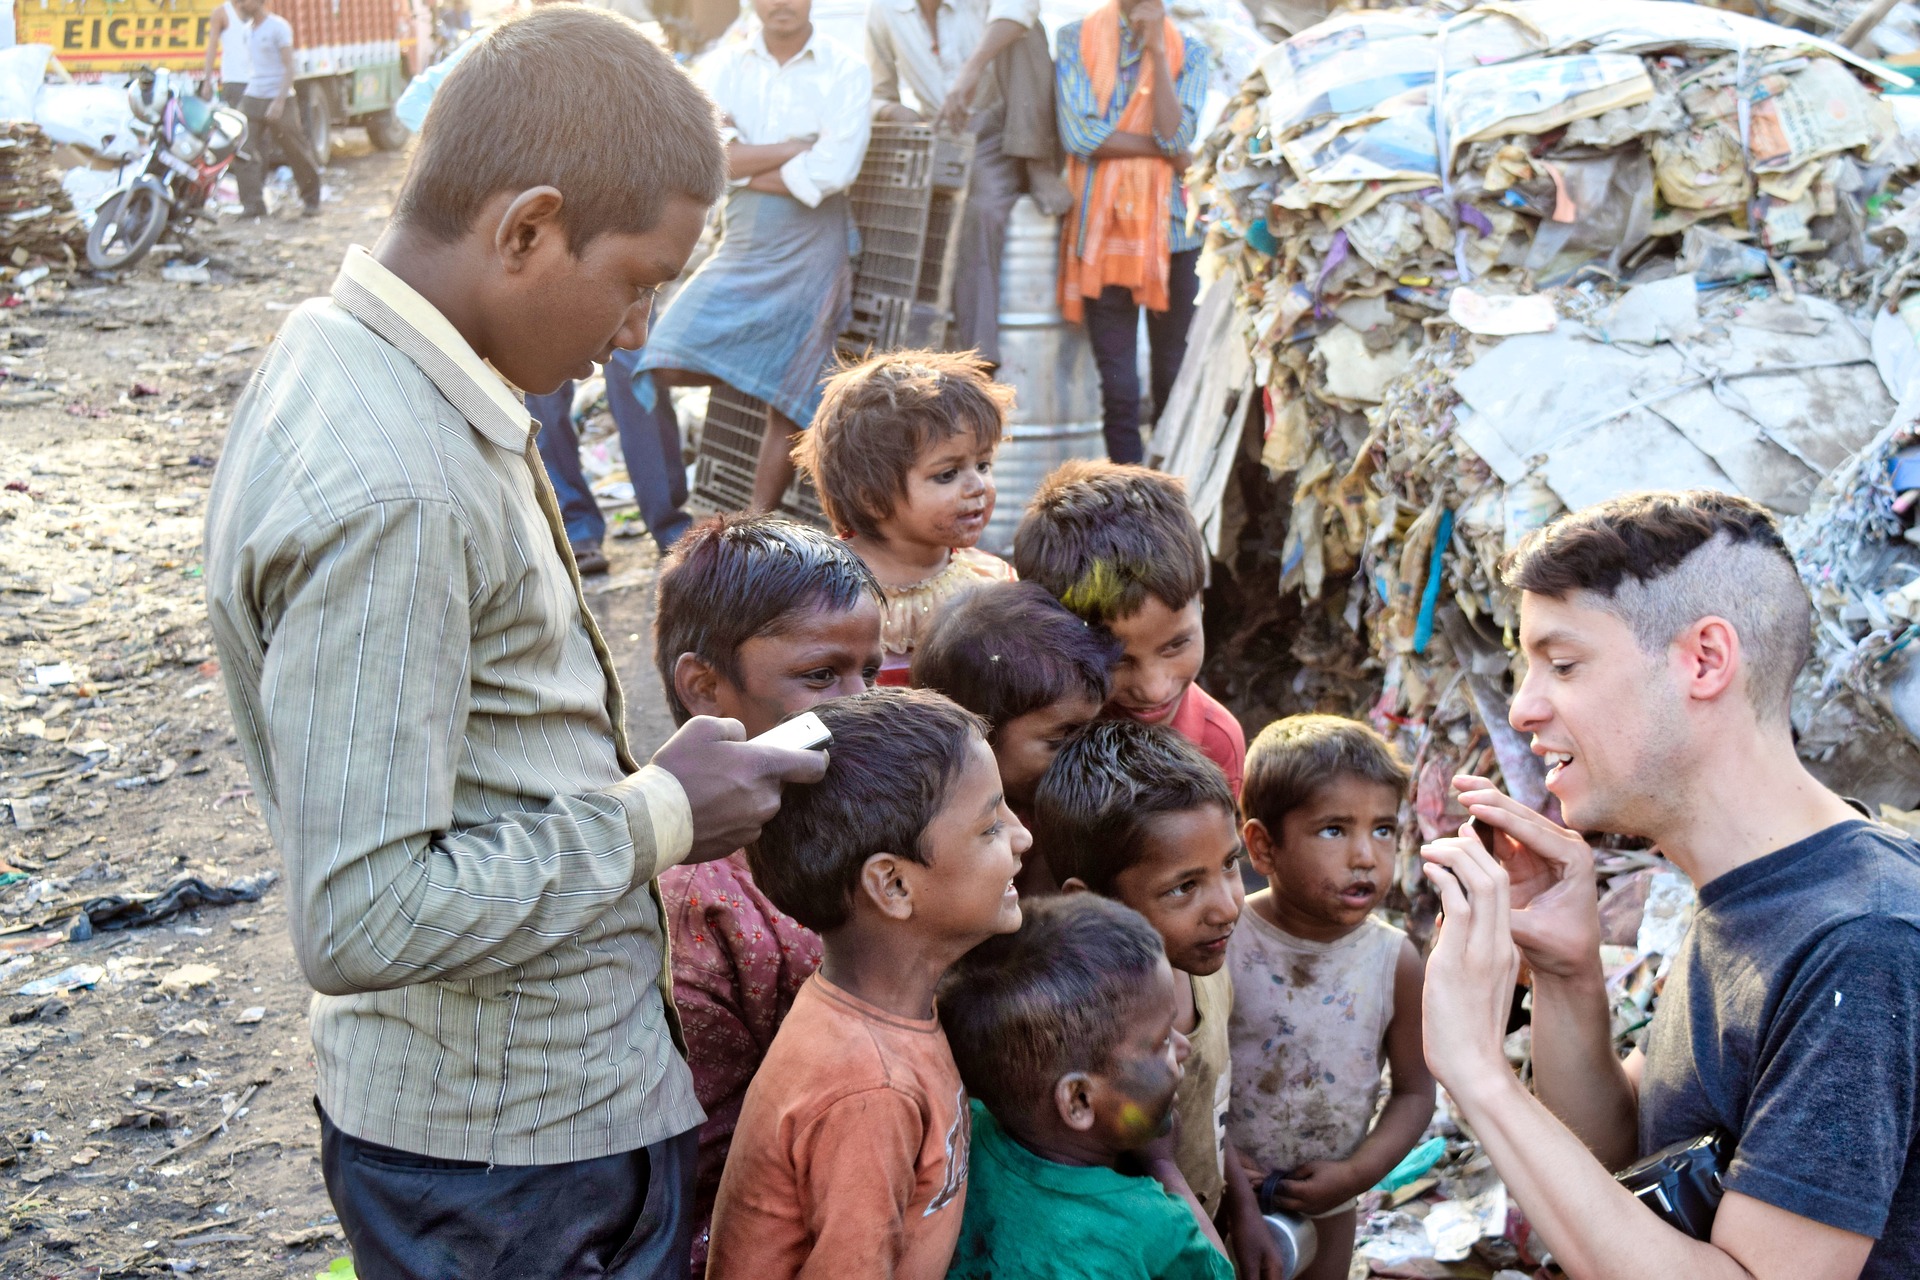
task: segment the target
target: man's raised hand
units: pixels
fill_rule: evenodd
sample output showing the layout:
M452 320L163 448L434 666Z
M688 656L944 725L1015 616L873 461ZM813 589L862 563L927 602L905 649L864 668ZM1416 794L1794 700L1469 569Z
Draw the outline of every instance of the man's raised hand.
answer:
M786 749L747 742L742 724L736 720L699 716L692 718L656 751L650 762L674 776L686 794L692 814L693 835L692 850L687 861L696 863L724 857L756 840L762 828L780 809L782 786L787 783L816 783L824 777L828 759L824 751Z
M1504 1040L1520 959L1513 941L1508 874L1469 831L1459 836L1436 841L1422 847L1423 871L1441 898L1443 919L1426 968L1423 996L1423 1032L1427 1062L1435 1077L1455 1096L1509 1072L1504 1053Z
M1591 848L1580 834L1561 826L1506 795L1486 778L1462 774L1452 782L1461 802L1473 818L1498 831L1489 852L1505 871L1510 885L1512 938L1535 971L1553 977L1564 977L1589 970L1598 963L1600 936L1597 889ZM1481 848L1471 832L1463 830L1458 838Z

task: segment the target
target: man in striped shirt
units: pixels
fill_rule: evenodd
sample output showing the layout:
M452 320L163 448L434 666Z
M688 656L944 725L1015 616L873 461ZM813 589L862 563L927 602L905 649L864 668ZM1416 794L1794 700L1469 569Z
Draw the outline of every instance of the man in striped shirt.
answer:
M213 630L248 767L286 867L294 949L311 984L324 1174L362 1278L651 1277L684 1271L697 1107L671 1002L655 876L677 862L720 857L749 842L778 806L781 782L818 780L823 757L745 744L738 722L694 719L641 767L628 749L614 665L587 608L522 400L643 341L653 291L681 271L726 174L712 105L628 20L560 4L501 25L447 78L378 245L350 251L331 293L292 315L237 408L210 504L206 572Z

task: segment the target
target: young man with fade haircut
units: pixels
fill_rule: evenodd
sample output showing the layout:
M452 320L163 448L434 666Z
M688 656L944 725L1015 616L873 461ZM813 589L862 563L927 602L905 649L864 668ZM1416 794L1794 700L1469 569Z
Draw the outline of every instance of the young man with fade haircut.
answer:
M1547 781L1573 831L1554 824L1472 776L1454 782L1467 811L1500 832L1491 855L1470 833L1423 849L1446 916L1426 973L1426 1055L1540 1237L1569 1275L1587 1278L1687 1277L1691 1280L1909 1280L1920 1264L1920 846L1867 820L1811 776L1796 755L1788 716L1792 686L1810 651L1811 613L1806 592L1770 515L1744 498L1698 491L1632 494L1562 518L1521 545L1504 573L1520 596L1521 640L1529 665L1509 718L1550 764ZM1699 911L1664 988L1644 1048L1619 1062L1612 1049L1592 854L1581 829L1648 838L1699 885ZM1609 1175L1641 1156L1718 1131L1734 1142L1709 1240L1696 1240L1657 1217ZM1534 1097L1517 1081L1501 1050L1520 959L1533 968Z
M679 862L719 858L751 841L779 805L781 783L820 779L823 756L746 744L738 721L694 718L642 766L629 749L614 664L582 595L520 393L546 391L643 339L653 289L681 271L726 172L711 103L631 22L602 11L558 3L500 25L447 77L378 245L350 249L331 293L292 314L236 410L210 501L206 572L212 628L250 775L286 867L294 950L311 985L324 1177L361 1275L371 1280L662 1276L685 1268L698 1108L671 1002L656 875Z

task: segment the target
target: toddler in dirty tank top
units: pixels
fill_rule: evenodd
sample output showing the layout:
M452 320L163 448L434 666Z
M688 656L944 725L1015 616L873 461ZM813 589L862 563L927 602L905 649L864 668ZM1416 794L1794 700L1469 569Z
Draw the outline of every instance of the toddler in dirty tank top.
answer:
M1353 1246L1357 1197L1381 1180L1420 1139L1432 1115L1436 1088L1423 1058L1421 1030L1422 958L1402 931L1371 915L1391 882L1408 771L1384 739L1363 723L1310 714L1275 722L1257 736L1248 753L1242 801L1244 840L1251 860L1270 886L1252 895L1227 950L1235 997L1230 1023L1232 1085L1226 1129L1255 1186L1278 1172L1275 1204L1315 1219L1319 1251L1302 1280L1337 1280L1347 1275ZM1375 1124L1384 1060L1391 1068L1391 1096Z

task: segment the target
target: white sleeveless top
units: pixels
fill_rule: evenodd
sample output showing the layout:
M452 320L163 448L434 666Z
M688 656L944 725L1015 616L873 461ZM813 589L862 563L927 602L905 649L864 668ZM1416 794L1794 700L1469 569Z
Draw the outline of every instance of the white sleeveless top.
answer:
M252 78L251 59L249 49L251 26L237 11L230 0L221 7L227 19L220 38L220 79L222 83L244 83Z
M1249 907L1242 915L1229 944L1227 967L1232 971L1235 997L1230 1024L1232 1087L1226 1128L1236 1147L1270 1170L1291 1170L1308 1161L1345 1159L1370 1130L1378 1100L1385 1054L1384 1036L1392 1015L1396 966L1406 934L1374 916L1333 944L1305 941L1283 932Z

